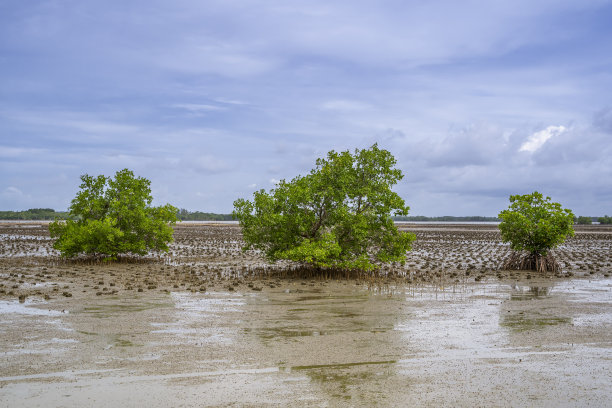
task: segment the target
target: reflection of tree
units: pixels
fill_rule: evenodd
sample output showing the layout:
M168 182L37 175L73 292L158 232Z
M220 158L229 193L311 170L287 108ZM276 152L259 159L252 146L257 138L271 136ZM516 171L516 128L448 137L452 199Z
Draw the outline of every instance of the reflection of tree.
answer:
M515 285L511 285L510 303L505 303L505 307L500 309L501 316L499 322L500 326L508 328L511 333L520 333L530 330L542 330L549 326L554 326L562 324L571 324L572 320L570 317L556 314L555 311L559 310L558 306L560 297L550 297L552 286L536 286L522 287ZM553 308L549 303L557 305Z
M539 297L548 296L550 292L551 288L550 286L538 287L540 286L530 286L528 289L529 293L532 293L535 297Z
M528 300L536 298L544 298L549 296L552 288L551 286L536 286L522 287L514 284L510 286L512 290L510 296L510 300Z
M325 287L308 289L303 287L298 292L272 292L250 299L250 309L270 318L260 319L246 319L242 322L245 338L258 340L250 343L253 361L267 355L274 361L283 361L279 365L283 371L308 378L317 397L333 406L345 406L352 401L360 401L355 405L376 406L380 389L389 382L394 383L399 390L404 377L397 375L397 361L405 355L401 352L407 346L406 332L393 329L414 316L406 314L403 294L398 296L381 296L338 283Z
M369 406L377 406L380 402L380 397L376 391L381 389L386 382L393 381L396 373L394 367L395 361L375 361L362 363L333 365L310 368L304 370L313 383L316 383L330 398L331 405L345 405L347 401L359 401ZM293 367L293 371L302 371L300 366L297 370Z

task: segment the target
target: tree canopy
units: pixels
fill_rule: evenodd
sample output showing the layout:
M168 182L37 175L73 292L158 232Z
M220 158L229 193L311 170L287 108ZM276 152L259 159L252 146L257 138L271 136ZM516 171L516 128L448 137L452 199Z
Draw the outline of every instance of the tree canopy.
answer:
M177 209L168 204L157 207L151 207L152 199L149 180L141 177L135 177L132 171L126 169L116 172L114 179L101 175L93 177L86 174L81 176L80 190L72 201L68 212L72 219L65 221L57 220L49 225L51 236L58 239L54 242L54 248L59 250L63 256L70 257L82 254L115 256L126 253L144 255L150 250L168 251L168 243L172 241L173 231L172 225L177 219Z
M254 193L253 201L239 199L234 202L234 215L241 224L246 249L260 249L270 261L285 259L318 267L367 270L375 269L377 262L404 262L406 253L415 237L412 233L399 231L393 222L391 215L406 216L409 210L400 196L390 188L403 178L402 172L395 168L396 160L389 152L374 145L368 149L340 152L330 151L325 158L317 159L315 168L306 176L298 176L290 181L281 180L274 189L267 192L263 189Z
M591 225L592 223L592 217L584 216L580 216L576 219L576 223L580 225Z
M510 195L510 205L508 209L500 212L498 216L502 221L499 225L503 242L509 242L512 249L518 251L526 251L535 256L546 256L549 250L554 248L565 241L565 239L574 235L573 224L574 216L571 210L562 208L561 204L552 202L550 197L545 197L540 193L536 191L534 193L525 195Z
M600 217L598 218L598 222L601 224L612 224L612 217L605 215L606 216Z

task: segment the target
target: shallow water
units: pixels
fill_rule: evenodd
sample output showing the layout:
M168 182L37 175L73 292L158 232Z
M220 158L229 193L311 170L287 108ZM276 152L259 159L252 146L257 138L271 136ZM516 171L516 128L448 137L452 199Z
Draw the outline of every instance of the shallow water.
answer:
M61 311L43 308L49 303L27 298L23 303L16 300L6 301L8 300L0 300L0 317L8 317L11 315L20 315L43 316L59 316L67 312Z
M132 297L66 299L46 304L39 302L0 302L2 371L0 401L6 406L104 406L125 405L152 406L285 405L304 406L441 406L606 406L612 397L612 379L609 368L612 357L612 279L587 280L579 279L566 281L498 282L451 286L445 288L426 286L401 286L370 290L353 282L326 282L288 281L274 289L260 292L150 293Z

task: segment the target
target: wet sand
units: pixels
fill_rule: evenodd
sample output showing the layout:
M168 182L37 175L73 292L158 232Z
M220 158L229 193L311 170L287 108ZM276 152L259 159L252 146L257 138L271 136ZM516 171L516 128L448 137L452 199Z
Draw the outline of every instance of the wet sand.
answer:
M609 238L573 242L567 258L576 263L571 277L538 276L488 269L486 263L472 268L444 269L443 278L417 280L421 273L435 276L437 272L414 266L406 276L382 279L375 285L358 279L338 280L238 276L229 270L242 271L245 263L260 262L255 255L226 254L221 243L206 256L194 242L176 240L187 252L175 255L172 266L162 263L95 265L53 263L33 241L44 242L44 230L37 239L13 230L14 236L22 234L13 244L25 253L0 256L3 295L0 299L0 406L56 407L62 406L496 406L609 406L612 396L612 280L609 276ZM571 259L571 252L586 248L603 247L598 269L580 266L582 259ZM498 244L489 234L491 230L470 229L460 232L490 248ZM435 253L437 240L423 242L416 251ZM202 269L207 259L218 269ZM231 238L222 240L228 248L233 245ZM17 295L28 294L21 304ZM468 247L466 253L479 251Z

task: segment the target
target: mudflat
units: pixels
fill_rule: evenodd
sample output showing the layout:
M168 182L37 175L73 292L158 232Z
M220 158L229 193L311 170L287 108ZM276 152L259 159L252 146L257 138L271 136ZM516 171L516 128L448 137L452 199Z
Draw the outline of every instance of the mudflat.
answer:
M609 406L612 396L612 229L604 227L579 228L576 236L555 252L565 269L555 277L498 269L507 251L493 225L406 225L418 238L405 266L391 265L376 280L363 276L320 276L286 265L269 265L255 253L242 253L239 229L231 225L178 225L171 254L113 263L60 260L54 252L44 223L0 224L0 406L189 406Z

